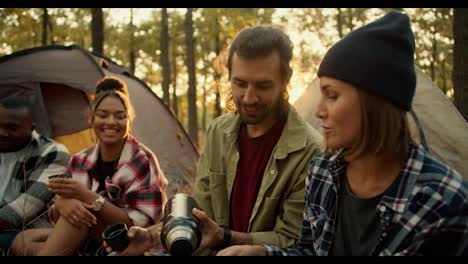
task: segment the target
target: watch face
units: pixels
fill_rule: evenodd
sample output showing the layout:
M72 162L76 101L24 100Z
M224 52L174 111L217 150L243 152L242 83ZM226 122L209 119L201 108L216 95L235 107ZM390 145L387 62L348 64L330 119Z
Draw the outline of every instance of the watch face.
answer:
M102 196L100 197L94 201L93 208L94 206L94 211L98 211L101 210L102 207L105 200Z

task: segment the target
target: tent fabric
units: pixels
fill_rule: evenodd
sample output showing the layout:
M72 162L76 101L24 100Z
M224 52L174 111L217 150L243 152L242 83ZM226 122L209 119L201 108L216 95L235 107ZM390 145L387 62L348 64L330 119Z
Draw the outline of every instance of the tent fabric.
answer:
M105 76L115 76L124 80L128 87L130 99L135 109L136 117L132 130L133 135L141 142L150 148L158 157L161 167L169 181L168 196L178 191L190 192L194 182L199 154L183 127L162 100L156 96L146 84L132 75L127 70L103 55L89 52L78 46L58 46L54 45L20 51L0 58L0 98L20 94L27 95L34 103L34 113L38 131L63 143L74 153L92 144L95 140L89 127L88 119L90 108L90 99L94 94L95 86L98 80Z
M0 59L0 80L2 84L16 83L33 81L43 83L56 83L79 89L88 94L94 93L95 84L103 75L99 65L95 63L91 54L77 46L63 47L65 46L52 46L50 47L44 47L34 48L29 50L8 55Z
M59 84L47 83L41 83L41 91L49 119L49 123L51 130L51 134L57 137L71 134L89 126L88 118L90 114L90 105L88 99L82 91ZM73 122L70 122L70 117L73 117Z
M430 152L437 157L459 172L464 178L468 179L468 124L449 99L420 69L416 68L417 82L416 92L413 102L413 110L416 115ZM311 124L312 126L320 131L320 120L314 116L315 114L320 96L319 79L315 78L301 97L296 101L294 105L301 116ZM416 142L420 142L420 132L417 127L415 120L408 113L411 133Z
M87 128L87 129L73 133L62 136L55 137L54 140L66 146L70 153L70 155L73 155L79 152L84 149L88 148L96 144L96 137L93 132L91 128Z

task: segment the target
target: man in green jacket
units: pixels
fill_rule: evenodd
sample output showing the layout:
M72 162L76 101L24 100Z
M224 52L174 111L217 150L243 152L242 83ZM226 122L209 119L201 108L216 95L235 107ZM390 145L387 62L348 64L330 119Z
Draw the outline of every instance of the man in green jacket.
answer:
M230 46L227 62L231 91L227 106L232 112L221 116L213 121L207 131L205 148L200 158L197 177L193 194L201 210L193 209L193 215L199 219L202 233L202 243L195 254L210 254L210 250L217 250L231 245L242 244L270 244L284 247L293 246L299 237L304 207L305 181L309 162L318 151L323 137L302 119L288 101L287 86L293 73L289 65L292 58L292 44L289 38L284 32L270 26L254 26L242 30L235 38ZM141 255L160 242L161 224L147 228L131 227L129 231L130 245L119 255Z
M200 158L197 177L194 189L194 196L202 210L193 209L193 213L200 221L203 239L199 250L210 249L218 250L230 245L243 244L271 244L284 247L293 246L299 237L304 205L305 183L309 161L318 153L322 138L320 134L306 123L289 103L287 87L293 72L289 65L293 55L292 44L288 36L280 30L270 26L255 26L242 29L234 39L229 49L227 60L227 66L231 88L228 103L232 112L222 115L213 121L207 131L205 148Z

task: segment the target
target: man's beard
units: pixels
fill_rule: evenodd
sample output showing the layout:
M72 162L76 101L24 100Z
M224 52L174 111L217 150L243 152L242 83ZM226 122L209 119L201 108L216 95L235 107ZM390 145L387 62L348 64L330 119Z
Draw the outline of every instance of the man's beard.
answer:
M259 124L263 122L266 118L272 115L278 115L280 111L280 107L282 106L282 97L279 97L273 104L269 106L265 104L259 104L249 105L249 107L253 107L259 111L258 115L254 116L251 116L246 113L245 112L245 106L246 105L241 102L236 102L237 112L239 113L241 121L242 122L246 124L253 125Z

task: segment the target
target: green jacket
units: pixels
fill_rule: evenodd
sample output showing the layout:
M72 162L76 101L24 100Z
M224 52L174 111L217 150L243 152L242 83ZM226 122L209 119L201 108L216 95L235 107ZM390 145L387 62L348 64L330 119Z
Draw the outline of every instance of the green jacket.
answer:
M268 244L283 247L289 247L294 245L299 237L304 207L305 183L308 165L314 155L318 154L322 136L301 118L294 108L290 106L287 120L280 138L273 150L265 171L256 201L251 216L249 224L249 231L253 237L254 244ZM199 205L214 221L223 226L229 226L229 201L239 158L238 144L237 140L240 123L239 115L235 113L229 113L219 117L213 121L207 131L205 148L200 158L197 177L193 194Z

